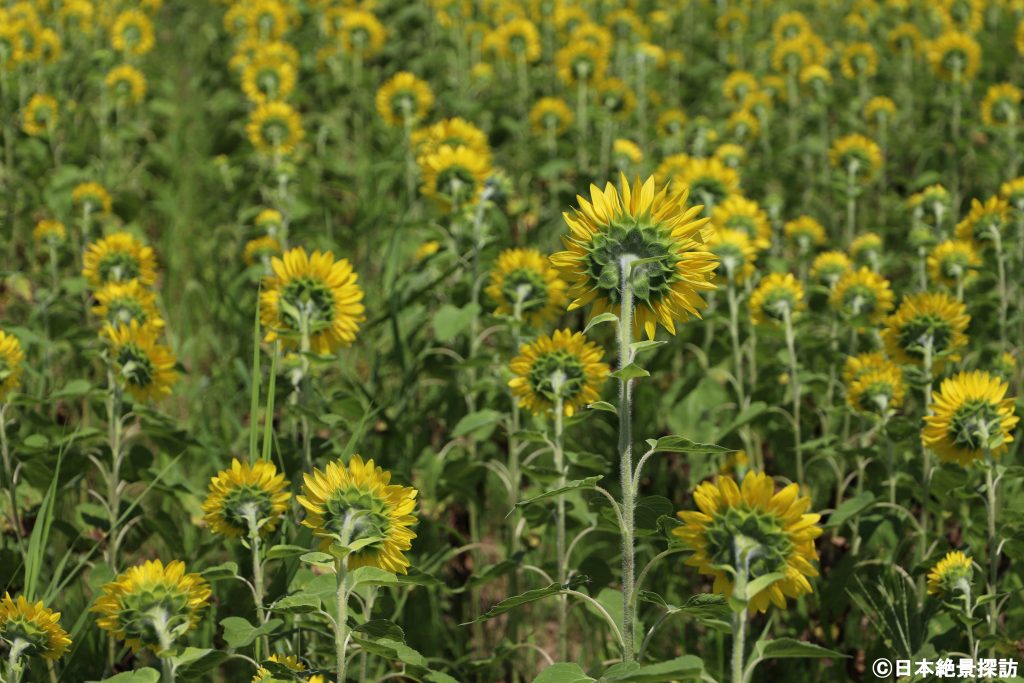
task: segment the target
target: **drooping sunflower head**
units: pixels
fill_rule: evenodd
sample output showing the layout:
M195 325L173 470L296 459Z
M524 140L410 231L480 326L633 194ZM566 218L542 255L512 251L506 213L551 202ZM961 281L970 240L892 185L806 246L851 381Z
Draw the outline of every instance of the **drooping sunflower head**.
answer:
M864 117L867 122L872 125L877 125L884 121L890 121L896 116L897 110L896 104L891 98L884 96L876 96L869 99L864 106Z
M610 181L603 190L591 184L591 200L576 196L579 207L563 215L571 233L562 237L566 250L552 255L552 262L570 283L570 311L594 302L593 315L609 311L621 314L624 274L629 276L628 288L636 310L633 319L635 335L642 329L652 340L659 324L674 334L675 322L698 314L705 305L700 293L716 288L711 279L718 260L704 247L704 228L708 221L699 217L703 207L686 208L686 191L670 193L667 186L657 190L653 177L641 182L638 177L631 187L623 174L618 191Z
M755 201L737 195L733 195L716 205L712 213L712 223L716 228L735 230L745 232L759 250L768 249L771 244L772 230L768 215Z
M31 603L21 594L15 599L6 592L0 603L0 639L10 644L18 643L23 646L23 656L40 657L54 661L64 654L72 642L67 633L59 624L61 614L46 607L42 601Z
M612 160L615 166L621 170L624 170L641 163L643 159L643 152L639 145L632 141L624 138L618 138L613 142L612 151Z
M128 9L118 15L110 29L111 43L114 49L135 57L144 55L151 51L155 43L152 20L145 12L135 9Z
M792 39L813 32L810 23L804 14L798 11L790 11L782 14L773 22L772 29L772 37L777 41Z
M148 648L158 653L166 650L197 626L212 594L210 587L198 573L187 573L183 562L176 560L164 565L161 560L153 560L132 567L119 575L114 581L103 586L102 593L90 610L98 614L97 625L110 633L112 637L124 641L134 652Z
M843 276L852 271L853 264L850 258L844 252L832 250L820 253L815 258L811 265L810 276L814 281L831 289L836 285Z
M660 113L657 119L656 125L659 132L663 137L670 138L678 137L682 134L689 119L685 111L679 108L672 108L664 110Z
M758 250L755 243L745 231L726 228L716 228L708 233L706 241L707 248L719 259L719 271L727 280L737 284L746 282L753 273L758 254Z
M564 415L573 416L587 405L599 400L601 389L610 372L609 366L602 361L603 350L593 342L588 342L583 333L574 333L568 330L558 330L550 336L542 336L520 348L519 355L510 362L510 369L514 376L508 383L520 406L536 414L547 413L555 408L557 401L561 399Z
M788 315L792 321L806 308L803 287L792 273L772 273L763 278L751 295L749 302L752 323L756 325L784 322Z
M887 34L887 44L894 53L916 54L924 40L920 30L916 25L910 22L902 22L895 25Z
M877 268L878 260L884 248L883 238L877 233L873 232L866 232L856 237L851 241L849 249L850 253L854 260L858 265L870 265L873 269Z
M921 366L927 357L931 356L933 373L938 374L947 359L954 361L959 360L958 351L966 346L968 340L965 333L970 320L965 305L944 292L925 292L906 296L894 314L889 317L882 332L882 338L889 355L899 363Z
M994 241L995 233L1002 233L1009 220L1010 214L1009 201L998 196L994 196L983 202L977 199L972 199L971 208L967 216L955 226L955 236L959 239L965 241L975 241L984 244Z
M99 288L108 283L125 283L137 279L142 285L151 286L156 282L156 264L153 250L128 232L116 232L90 244L87 248L83 258L83 269L82 273L94 288Z
M159 343L157 337L159 327L149 324L142 326L135 318L116 326L107 324L102 331L110 346L110 357L116 367L119 379L136 400L142 401L159 399L170 394L177 377L175 368L176 358L171 349Z
M847 45L842 51L840 58L840 65L843 76L852 80L875 75L878 67L878 57L873 45L868 42L855 42Z
M573 38L569 44L556 52L555 61L558 75L561 81L567 85L576 87L581 83L590 84L604 77L606 71L608 67L608 50L594 40L577 39L576 37L584 27L579 27L573 34Z
M147 83L144 75L135 66L124 64L113 68L105 76L104 83L115 99L133 104L138 104L144 99L147 89Z
M152 291L144 287L138 280L134 279L127 282L109 282L101 287L95 294L96 303L92 312L106 324L116 327L128 325L135 320L141 327L150 326L160 329L165 325L156 307L156 298Z
M296 68L287 60L272 52L258 50L243 69L241 86L244 94L250 101L257 104L285 99L294 90L296 79Z
M893 308L894 296L888 280L865 266L856 271L849 271L841 277L830 295L830 305L845 320L865 322L875 325L881 323Z
M785 74L798 74L803 67L813 62L813 55L806 34L793 38L783 40L775 43L771 54L772 66L775 71Z
M1013 442L1013 430L1019 419L1014 413L1014 399L1006 397L1009 387L1002 378L982 371L960 373L943 381L939 390L933 393L933 414L924 416L925 426L922 432L922 442L925 447L932 449L941 460L966 466L976 460L984 460L987 453L997 457L1007 451L1009 443Z
M66 229L63 223L57 220L48 219L44 219L37 222L33 230L33 240L39 245L56 247L62 244L66 241L67 234Z
M867 352L847 357L844 364L843 379L846 385L851 385L867 372L878 370L900 369L898 365L889 359L881 352Z
M307 671L307 665L295 655L283 655L273 654L268 657L268 663L281 667L291 673L300 674ZM264 666L260 666L257 670L250 683L275 683L281 679L275 678L274 673ZM300 679L310 683L324 683L324 677L318 674L306 677ZM300 680L290 678L286 680Z
M719 476L716 482L702 482L693 495L697 510L677 513L683 524L672 532L695 552L686 561L687 565L697 567L700 573L714 577L713 592L732 596L735 574L744 573L749 581L777 572L784 577L753 596L747 605L750 612L765 612L771 604L784 610L787 598L795 599L813 591L807 578L819 576L813 563L819 559L813 542L821 535L820 515L807 512L812 499L799 495L799 485L791 484L776 493L773 479L764 473L748 472L739 487L731 477Z
M365 9L353 8L344 8L338 32L342 48L347 54L360 54L364 60L378 53L384 45L387 37L387 30L374 13Z
M469 148L486 159L490 160L491 150L486 133L474 124L460 117L441 120L436 123L413 132L411 139L412 144L418 156L424 156L433 154L443 146L457 147L464 146Z
M520 318L536 328L558 316L564 309L566 301L565 293L566 285L548 259L536 249L507 249L499 255L492 271L489 285L486 290L487 295L496 303L495 315L513 316L518 312Z
M785 222L783 226L783 232L786 239L800 254L808 254L813 248L823 246L828 241L824 226L816 219L807 215L802 215L795 219Z
M950 214L951 206L951 199L948 191L940 184L934 184L917 193L910 196L907 201L908 208L912 211L916 219L924 222L934 228L940 228L946 215Z
M358 277L347 259L335 260L332 252L315 251L310 255L300 246L271 261L272 274L265 278L260 296L260 315L262 325L268 329L265 339L269 342L280 338L290 348L301 347L303 336L308 336L309 348L317 353L326 354L350 345L355 339L361 323L365 320L362 288L357 284Z
M45 136L57 125L59 118L59 106L55 97L46 94L38 93L30 98L22 113L22 130L28 135L36 137Z
M103 186L98 183L92 182L87 182L76 185L72 192L72 203L86 212L92 213L99 212L105 214L110 214L112 206L112 199L110 194Z
M745 31L749 23L749 17L746 12L739 8L734 7L723 12L716 21L716 29L720 36L724 38L728 38L734 36L741 36Z
M901 369L893 364L888 364L884 366L869 369L862 373L846 387L848 403L854 410L884 416L890 411L897 410L902 404L906 391Z
M339 460L328 464L324 471L317 469L304 475L303 493L296 498L308 513L303 525L311 528L316 536L322 539L322 546L326 551L332 544L362 542L362 546L348 555L348 567L375 566L390 572L405 574L410 563L403 553L409 550L416 534L409 528L417 522L414 514L417 491L413 488L390 484L391 474L376 466L372 459L364 462L359 455L353 455L347 465Z
M970 584L973 572L973 559L959 551L950 551L929 572L927 578L927 594L942 597L950 597L958 594L969 593L971 589Z
M617 118L626 118L635 108L636 97L631 87L624 80L614 77L603 77L598 80L597 91L597 101L602 108L611 115Z
M756 76L749 71L741 70L734 70L729 73L723 81L722 86L722 95L727 99L733 102L742 103L748 95L754 92L758 89L758 82Z
M554 135L560 135L566 132L574 121L574 115L571 109L563 99L555 97L545 97L539 99L532 108L529 115L531 127L535 134L542 135L550 133Z
M243 257L246 264L250 266L258 263L262 263L269 266L272 258L281 254L281 247L279 241L270 236L263 236L247 241L244 247Z
M678 192L686 191L696 201L702 202L709 212L719 204L740 191L740 175L736 169L725 166L718 158L693 158L673 177L673 191Z
M988 126L1002 126L1019 121L1020 117L1020 106L1022 99L1022 92L1018 87L1010 83L1000 83L989 87L984 98L980 106L981 121Z
M257 107L252 113L246 127L246 132L251 144L259 151L265 153L287 155L292 153L305 136L300 114L288 103L279 101L267 101Z
M489 162L489 158L464 145L454 147L443 145L432 153L422 156L418 160L423 180L421 190L424 195L431 198L444 210L449 211L474 204L482 197L488 180L493 172Z
M999 195L1005 199L1019 212L1024 210L1024 177L1019 177L1005 182L1001 185Z
M21 345L17 337L0 330L0 400L2 400L21 386L21 377L23 373L23 367L24 353Z
M517 18L500 25L486 36L483 45L484 49L492 52L503 60L514 63L532 63L539 60L542 52L541 46L540 33L536 25L527 18Z
M935 282L948 287L955 287L959 284L966 286L973 281L982 262L972 242L960 240L946 240L935 246L927 257L927 265L930 278Z
M981 47L975 38L967 33L956 31L947 31L931 42L928 47L928 58L935 73L942 78L956 83L971 80L977 72L981 62Z
M828 68L820 64L808 64L801 69L798 76L799 83L813 95L818 96L826 96L829 88L833 83L832 75Z
M713 156L728 167L733 168L739 168L744 162L747 156L746 149L741 145L733 143L725 143L718 146L715 150Z
M432 107L434 100L433 92L427 83L410 72L403 71L396 74L381 86L376 95L376 108L383 120L392 127L402 127L407 120L411 124L424 118Z
M208 495L201 507L211 532L233 538L250 535L251 528L257 529L262 536L273 531L288 508L288 502L291 496L283 473L278 473L273 462L260 460L251 465L233 458L230 468L220 472L210 479Z
M840 138L834 142L829 152L830 161L832 166L840 171L844 177L862 185L870 182L877 176L883 165L883 160L880 148L874 141L862 135L852 134Z

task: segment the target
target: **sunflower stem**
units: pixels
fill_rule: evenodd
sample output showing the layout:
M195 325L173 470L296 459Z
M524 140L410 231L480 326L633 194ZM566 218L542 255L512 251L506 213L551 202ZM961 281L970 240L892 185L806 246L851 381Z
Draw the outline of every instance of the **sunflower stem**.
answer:
M339 541L341 546L346 549L345 555L335 560L335 568L337 581L336 598L337 617L335 621L335 640L337 683L346 683L347 673L347 659L346 654L349 636L347 623L348 619L348 603L349 597L348 574L348 555L347 548L351 540L352 528L354 521L351 515L346 515L342 528Z
M20 683L24 670L24 664L22 660L22 655L30 646L29 642L21 638L17 638L11 643L8 657L9 679L9 683Z
M990 448L986 446L985 450L986 460L986 467L987 525L989 558L988 577L990 601L989 606L989 632L994 635L998 626L998 609L997 588L999 555L998 538L996 534L997 504L997 480L993 475L995 468L995 462Z
M122 397L121 390L116 380L112 358L108 366L108 390L107 401L108 441L111 452L111 468L107 478L107 504L110 521L107 536L106 563L115 573L118 567L117 560L119 541L117 530L120 507L120 470L123 458L121 413L122 409Z
M744 655L747 620L747 614L745 609L740 611L734 611L732 615L732 629L733 635L731 665L731 679L732 683L743 683L744 675Z
M623 658L627 663L634 660L633 596L634 588L634 497L632 455L632 384L630 379L621 377L618 412L619 428L620 477L622 489L622 506L623 528L622 544L623 640ZM631 283L632 255L624 255L620 263L620 288L621 302L618 329L618 369L622 370L632 362L631 344L633 317L633 291Z
M266 622L266 612L264 606L264 584L260 548L260 532L255 505L249 504L245 506L244 512L248 525L253 577L253 592L255 608L258 621L258 626L262 627ZM257 661L261 661L261 652L269 652L269 637L264 635L254 641L254 657Z
M998 281L999 305L999 320L1000 346L1001 350L1005 350L1007 345L1007 324L1009 299L1007 285L1005 257L1000 230L994 225L989 228L993 241L996 254Z
M564 401L561 393L565 378L560 370L552 380L552 388L556 396L554 404L554 466L558 476L557 487L564 487L566 480L563 442L564 412ZM556 518L556 569L557 581L564 586L567 578L566 557L566 513L565 498L564 494L557 497ZM568 602L568 597L563 591L558 597L557 627L558 633L558 655L560 661L566 661L568 652L566 626Z
M27 552L22 535L21 523L19 518L15 488L15 475L12 465L6 430L7 423L6 418L6 413L9 403L5 402L0 405L0 457L2 457L4 472L7 484L6 488L9 498L9 502L11 507L10 518L17 544L24 564L27 560Z
M921 561L927 556L929 519L928 512L928 504L930 496L930 483L932 472L930 456L926 449L922 448L923 486L923 494L920 523L921 529ZM924 340L924 346L923 368L925 373L926 381L924 392L924 414L928 415L930 411L932 387L933 351L933 342L930 337Z
M783 308L783 316L787 349L790 363L790 380L793 410L794 430L794 443L797 471L797 481L802 488L805 484L803 454L801 444L801 388L798 370L798 362L795 344L795 336L791 310L788 305Z

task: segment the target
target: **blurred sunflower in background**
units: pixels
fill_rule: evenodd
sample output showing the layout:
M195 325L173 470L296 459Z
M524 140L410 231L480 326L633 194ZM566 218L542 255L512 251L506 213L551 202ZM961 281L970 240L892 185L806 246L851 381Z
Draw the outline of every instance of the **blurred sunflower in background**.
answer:
M484 292L496 303L495 314L502 316L516 316L534 327L540 327L554 319L566 308L566 284L559 276L558 271L552 267L548 258L535 249L515 248L500 253L492 269L489 283Z

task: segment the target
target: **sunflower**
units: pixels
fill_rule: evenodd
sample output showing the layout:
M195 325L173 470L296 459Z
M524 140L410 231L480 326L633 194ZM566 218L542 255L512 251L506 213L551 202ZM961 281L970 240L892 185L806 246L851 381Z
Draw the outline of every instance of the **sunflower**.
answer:
M328 464L323 472L318 469L304 475L303 493L296 498L308 513L302 524L313 530L314 535L322 539L322 546L326 551L334 543L362 543L359 548L348 555L348 569L374 565L391 573L405 574L410 563L403 553L411 548L411 540L417 536L409 527L416 523L415 510L417 491L413 488L390 484L391 474L375 466L372 459L364 462L359 455L353 455L347 466L341 459Z
M37 656L50 660L56 660L64 654L72 642L67 633L59 624L61 614L45 607L43 602L30 603L22 594L15 599L6 592L0 603L0 639L16 646L20 645L22 656L33 657Z
M749 16L742 9L736 8L731 8L720 14L716 21L716 29L720 36L724 38L729 38L742 36L749 24Z
M954 462L966 467L973 461L985 459L987 453L996 458L1008 450L1008 444L1014 441L1013 430L1019 419L1014 413L1014 399L1005 397L1010 386L999 377L982 371L960 373L942 381L939 391L933 392L932 405L933 414L924 416L925 426L922 431L922 444L933 450L943 462Z
M22 116L22 130L28 135L35 137L41 137L49 134L51 130L55 128L59 120L59 107L55 98L46 94L37 93L33 95L25 106Z
M895 117L897 111L897 107L895 103L891 98L883 96L877 96L871 98L865 103L863 111L865 119L872 124L877 124L881 121L886 120L890 120Z
M853 264L850 258L843 252L834 250L823 252L816 256L811 266L810 275L814 281L831 289L836 285L843 276L852 271Z
M712 212L712 224L720 229L729 229L736 230L746 233L753 241L758 250L768 249L771 243L772 231L768 216L755 201L734 194L716 205Z
M847 400L850 406L857 411L882 415L899 408L902 404L906 390L901 369L891 363L883 366L869 369L862 373L847 386Z
M116 18L110 30L111 36L111 43L114 49L136 57L144 55L151 51L155 42L152 20L142 11L134 9L129 9L120 13Z
M573 123L574 119L573 112L563 99L555 97L545 97L539 99L530 110L529 117L531 127L535 134L541 135L546 134L550 131L553 135L560 135L565 133Z
M1024 211L1024 177L1020 177L1005 182L1001 185L999 194L1019 211Z
M748 71L737 70L729 73L723 81L722 88L722 95L727 99L733 102L741 103L752 93L756 92L758 88L758 82L754 74Z
M482 196L488 179L492 173L489 158L464 145L454 147L443 145L435 151L418 159L423 179L421 192L432 199L444 210L452 210L477 203Z
M642 182L637 177L632 188L622 174L618 191L610 181L603 189L591 184L589 201L578 195L579 208L563 215L571 233L562 237L566 250L552 255L552 262L571 283L569 309L574 310L594 301L593 316L609 311L621 314L621 278L629 263L641 259L641 264L629 268L630 286L636 307L633 319L634 335L643 329L652 340L659 323L674 335L676 321L699 315L699 310L706 305L699 293L716 288L712 281L717 259L704 248L703 229L708 219L698 218L703 206L684 209L688 197L686 191L670 193L667 186L658 191L653 177Z
M882 338L889 355L898 362L904 364L923 365L926 348L930 348L933 361L933 374L940 372L946 357L955 362L959 359L958 351L967 345L968 340L965 334L970 318L967 314L965 305L944 292L925 292L904 297L897 311L889 317L882 332Z
M156 265L152 249L144 245L130 233L115 232L87 246L83 259L83 275L93 287L98 288L110 282L122 283L138 279L143 285L152 286L156 279Z
M783 232L787 240L794 245L800 254L806 254L814 247L823 246L827 241L827 236L824 228L819 221L810 216L802 215L797 218L784 223Z
M748 472L739 487L731 476L719 476L715 482L702 482L693 494L697 510L676 513L684 525L673 529L673 534L695 552L686 561L687 565L697 567L700 574L714 576L713 592L732 596L735 573L743 572L749 582L776 572L784 577L754 595L749 601L748 612L766 612L771 603L782 610L787 606L786 598L797 598L813 591L807 578L819 576L813 563L819 559L813 542L821 535L820 515L808 512L812 499L799 495L799 485L790 484L776 493L773 479L764 473Z
M258 106L251 115L246 127L246 133L251 143L257 150L267 153L278 153L284 155L291 154L304 137L301 116L290 104L278 101L268 101Z
M134 66L124 64L113 68L105 75L104 84L116 99L138 104L144 99L147 89L147 83L144 75Z
M828 87L833 83L832 73L825 66L818 64L809 64L800 70L798 79L800 84L817 96L826 96Z
M878 65L878 57L873 44L866 42L855 42L847 45L842 51L840 59L840 66L843 76L848 79L853 80L864 77L872 77L877 73Z
M921 220L932 227L937 228L941 227L945 216L951 212L951 199L948 190L940 184L934 184L908 198L907 203L914 215L916 220Z
M44 64L54 64L59 60L62 54L62 44L58 33L52 28L37 26L34 32L35 51L38 61Z
M37 222L33 230L33 240L38 244L42 244L50 246L56 246L65 242L67 235L66 229L63 223L57 220L48 219L44 219Z
M492 51L503 60L514 62L522 59L524 63L533 63L539 60L542 53L540 35L536 25L530 20L523 18L517 18L500 25L486 36L483 42L484 50Z
M112 199L105 187L95 182L86 182L76 185L72 192L72 203L79 207L85 212L90 213L99 212L105 214L110 214L112 206Z
M965 286L973 281L982 262L972 242L960 240L947 240L933 247L927 258L927 265L930 277L935 282L948 287Z
M591 83L604 77L608 64L607 50L601 46L593 42L576 38L576 34L581 30L577 29L571 42L565 47L558 50L555 55L555 60L558 76L566 85L576 86L582 83Z
M805 66L813 62L813 54L806 35L796 37L778 42L774 45L771 56L772 66L775 71L783 73L797 74Z
M247 241L244 247L243 258L245 263L250 266L259 263L269 263L271 258L279 255L282 251L281 246L277 239L270 236L263 236Z
M440 251L442 246L440 242L436 240L427 240L418 246L413 255L413 260L417 263L421 263L426 261Z
M532 326L539 327L558 316L564 309L566 301L565 293L566 285L545 256L535 249L516 248L503 251L498 257L491 273L490 283L485 292L496 304L495 315L513 316L517 311Z
M141 327L151 326L158 329L164 327L164 322L161 318L156 306L156 298L153 292L142 285L136 278L125 282L108 282L95 292L96 305L92 309L93 313L105 323L115 327L129 326L133 320Z
M993 231L1001 233L1003 228L1009 222L1010 207L1007 200L997 196L993 196L984 202L972 198L970 213L955 226L955 235L959 240L985 242L990 241L994 238Z
M127 323L116 326L106 325L103 329L103 335L110 341L110 356L117 369L118 374L133 397L138 401L154 400L170 394L177 377L175 368L176 358L169 348L158 343L156 326L149 324L142 327L137 320L133 319Z
M202 505L205 521L213 533L235 538L250 535L250 518L253 525L257 525L261 535L266 535L276 528L282 516L288 509L288 502L291 496L283 473L279 474L271 461L258 461L251 465L233 458L230 469L220 472L210 480L208 495Z
M296 68L289 62L273 54L269 54L260 50L248 62L242 71L241 88L248 100L256 104L285 99L291 94L294 89L296 81Z
M396 74L378 89L375 100L377 111L388 125L398 127L405 125L407 121L411 124L424 118L433 106L434 96L429 84L407 71L403 71Z
M157 653L168 650L175 641L197 626L211 596L210 587L198 573L187 574L184 562L176 560L165 565L159 560L152 560L132 567L118 575L114 581L103 586L101 595L90 610L98 614L97 625L110 633L112 637L123 641L135 652L147 647Z
M749 302L752 323L756 325L766 324L770 322L783 322L788 311L791 320L806 308L803 288L799 281L790 273L771 273L763 279L752 293Z
M865 266L856 271L851 270L841 277L830 295L830 304L837 313L848 320L865 321L873 325L881 323L893 307L894 296L888 280Z
M893 52L905 54L916 54L920 46L924 43L924 39L919 28L915 24L908 22L901 22L890 29L887 35L887 42L889 47Z
M622 138L618 138L613 142L612 149L612 157L616 166L622 169L641 163L643 159L643 152L639 146L634 142L630 140Z
M267 660L298 674L307 671L306 665L295 655L283 655L271 654ZM250 683L273 683L279 679L274 678L272 672L261 666L257 670ZM325 679L318 673L307 678L295 679L296 680L302 680L308 683L324 683Z
M946 554L929 572L927 578L927 591L929 595L946 597L958 593L970 593L970 583L973 571L973 559L960 551L953 551Z
M851 255L856 263L863 265L869 265L873 268L877 267L878 258L884 247L882 236L874 232L867 232L858 236L851 241L849 249Z
M829 152L829 156L832 167L839 170L853 181L860 184L867 184L877 176L883 165L883 159L879 146L872 140L862 135L852 134L840 138L834 142Z
M732 143L725 143L716 148L713 155L715 159L719 160L728 167L733 168L739 168L746 159L746 151L743 146Z
M631 87L623 80L613 77L602 77L598 82L596 90L596 98L599 105L610 115L619 119L625 119L635 108L636 97Z
M845 384L849 386L868 373L878 371L900 370L898 365L886 357L884 353L876 351L863 353L847 357L844 363L843 378Z
M442 120L425 128L414 131L410 140L418 156L430 155L436 152L441 147L446 145L452 147L465 146L490 161L491 151L487 134L474 124L459 117Z
M728 135L733 139L737 141L748 141L756 138L760 132L760 122L756 116L748 110L744 109L739 109L731 114L726 121L725 127Z
M811 26L805 15L797 11L792 11L781 14L774 22L771 30L774 41L781 41L795 38L799 36L808 34L812 32Z
M728 281L738 284L747 281L754 271L754 267L758 254L758 250L754 242L745 231L726 228L717 228L708 234L706 241L707 249L716 256L720 265L720 271Z
M737 170L726 166L717 158L691 158L688 164L673 178L673 192L686 191L696 199L705 203L711 210L721 202L738 193L740 189L740 176Z
M565 416L572 416L591 403L599 400L601 388L609 376L610 367L602 362L603 350L593 342L588 342L583 333L574 333L569 330L557 330L550 336L542 336L518 349L520 354L511 361L509 367L514 376L509 382L509 386L519 405L535 414L543 414L554 409L556 400L561 397Z
M928 58L934 71L943 79L956 82L972 79L978 70L981 59L981 48L977 41L969 34L958 31L947 31L928 44Z
M0 400L4 399L20 387L23 370L22 364L24 359L24 353L17 337L0 330Z
M337 30L337 35L340 39L342 49L347 53L360 55L364 60L370 58L382 49L387 37L387 30L377 17L371 12L364 9L343 8L343 12Z
M259 229L273 235L283 227L284 217L280 211L270 208L261 209L254 219L254 226Z
M689 119L685 111L679 108L671 108L663 111L657 116L656 126L659 133L664 137L671 138L676 137L682 134Z
M360 324L365 321L362 289L357 282L358 277L347 258L335 261L333 253L316 251L309 255L301 246L271 260L272 275L265 278L260 296L260 316L262 325L269 329L264 340L271 342L281 337L289 347L300 346L303 334L303 323L308 324L307 334L310 348L316 353L329 354L341 347L347 347L355 340Z
M980 106L981 119L984 124L990 126L1001 126L1017 122L1020 117L1020 106L1022 99L1022 91L1016 86L1009 83L1001 83L990 86Z

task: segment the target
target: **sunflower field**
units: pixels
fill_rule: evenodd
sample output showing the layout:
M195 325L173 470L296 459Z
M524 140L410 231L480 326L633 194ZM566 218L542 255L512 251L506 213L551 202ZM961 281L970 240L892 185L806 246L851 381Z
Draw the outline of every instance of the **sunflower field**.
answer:
M1024 472L1019 417L1024 411L1024 0L0 0L0 683L269 683L716 683L981 680L1024 682Z

